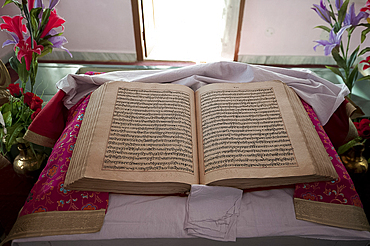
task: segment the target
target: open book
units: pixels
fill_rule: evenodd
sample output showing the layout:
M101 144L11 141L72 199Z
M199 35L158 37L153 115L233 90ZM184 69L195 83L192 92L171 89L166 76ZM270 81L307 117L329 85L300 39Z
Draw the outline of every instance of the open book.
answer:
M92 93L76 143L64 184L67 189L102 191L133 194L164 194L183 193L189 190L192 184L227 186L243 189L275 186L307 182L332 180L338 177L319 137L300 100L293 90L280 81L241 83L220 83L203 86L195 92L185 85L129 82L114 81L104 84Z

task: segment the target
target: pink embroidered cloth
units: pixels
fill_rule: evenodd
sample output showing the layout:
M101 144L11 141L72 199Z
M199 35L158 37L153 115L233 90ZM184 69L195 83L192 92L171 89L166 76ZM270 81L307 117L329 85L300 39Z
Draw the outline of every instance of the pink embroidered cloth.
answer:
M354 184L343 164L332 143L312 108L305 102L301 100L303 105L311 120L328 154L339 177L338 179L330 182L318 182L302 184L296 184L295 187L294 197L309 200L328 203L332 203L346 205L351 205L359 207L363 207L359 196L355 189Z
M32 213L54 211L66 211L96 209L107 209L108 205L109 194L100 192L86 192L67 190L64 187L64 180L70 160L86 107L88 103L90 96L86 96L81 101L68 111L68 118L64 129L56 143L47 163L38 180L31 191L22 211L21 210L20 216ZM315 127L326 149L339 176L337 180L330 182L320 182L304 184L296 184L294 197L309 200L327 203L333 203L357 206L362 208L362 204L351 179L341 161L323 127L320 123L315 113L308 104L303 101L302 102ZM38 126L40 128L47 119L43 118L49 115L45 112L44 117L37 117L33 123L34 129ZM54 111L50 112L55 114L55 108L49 107ZM64 110L60 109L61 113Z
M28 197L22 210L20 216L33 213L53 211L97 210L108 208L109 193L99 192L84 192L64 189L64 180L70 161L76 140L90 96L88 95L72 108L69 110L66 125L62 133L56 143L44 169L41 173L37 181L30 192Z

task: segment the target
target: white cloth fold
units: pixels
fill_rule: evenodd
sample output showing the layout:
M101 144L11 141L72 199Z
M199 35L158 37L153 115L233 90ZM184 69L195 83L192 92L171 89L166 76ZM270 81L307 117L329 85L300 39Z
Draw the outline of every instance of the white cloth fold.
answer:
M247 64L243 63L222 61L224 62L219 62L189 66L175 69L157 70L122 71L112 72L96 75L86 75L70 74L63 78L56 84L57 88L62 90L67 94L64 100L64 105L69 109L84 96L93 91L102 84L109 81L123 81L132 82L136 81L152 83L173 83L185 85L195 90L207 84L214 83L243 83L257 81L276 80L280 80L295 90L298 95L305 101L312 106L322 125L325 125L331 116L343 101L345 97L349 92L345 85L337 85L319 77L308 71L298 71L289 69Z
M191 190L186 203L186 215L184 224L184 228L189 235L222 241L236 241L236 224L239 213L243 191L235 188L199 185L192 185Z

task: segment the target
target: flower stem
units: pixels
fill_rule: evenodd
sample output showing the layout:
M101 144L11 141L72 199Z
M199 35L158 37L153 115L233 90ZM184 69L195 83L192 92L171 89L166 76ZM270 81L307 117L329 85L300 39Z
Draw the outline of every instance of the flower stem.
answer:
M334 12L333 8L331 3L330 0L328 0L329 6L330 8L332 13L335 13ZM331 17L333 18L334 22L337 22L335 15L336 14L333 14ZM334 26L330 23L332 27Z
M26 24L28 31L29 29L31 41L31 48L34 49L34 46L33 39L34 41L33 32L30 22L31 24L30 14L27 7L27 6L28 5L23 3L23 9L27 22L27 26Z

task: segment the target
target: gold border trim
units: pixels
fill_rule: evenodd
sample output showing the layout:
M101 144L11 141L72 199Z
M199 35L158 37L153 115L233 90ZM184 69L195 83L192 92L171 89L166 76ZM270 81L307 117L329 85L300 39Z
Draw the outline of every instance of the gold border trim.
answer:
M294 198L294 204L296 216L297 219L313 222L331 226L339 227L349 229L370 231L370 227L365 213L363 209L359 207L348 205L329 203L320 202L302 199L298 198Z
M100 231L104 221L105 213L105 208L100 210L67 211L56 211L35 213L22 216L18 218L15 224L6 238L0 245L4 243L18 238L35 237L58 235L73 234L92 233Z
M27 130L24 136L24 139L30 142L43 146L53 148L57 140L49 138L36 133L29 130Z

